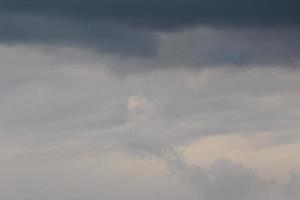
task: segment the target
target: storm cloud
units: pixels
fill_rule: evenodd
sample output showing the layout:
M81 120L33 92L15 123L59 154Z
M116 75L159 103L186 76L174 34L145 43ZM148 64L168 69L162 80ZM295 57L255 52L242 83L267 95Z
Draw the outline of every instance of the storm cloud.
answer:
M238 66L243 65L273 65L298 66L300 46L298 41L299 35L299 15L298 10L299 2L291 0L283 2L266 0L262 1L239 1L235 0L225 1L196 1L192 0L184 1L176 0L156 1L144 0L140 1L134 0L121 1L117 0L110 1L102 0L96 1L92 0L84 1L44 1L33 0L29 1L15 0L0 0L0 43L9 45L26 44L75 47L94 50L100 53L119 55L125 58L131 57L146 59L146 63L156 61L153 65L160 66L169 63L168 59L178 58L178 54L182 55L183 59L171 65L189 65L202 68L213 65L221 66L230 64ZM181 35L182 32L198 29L212 29L209 34L196 31L193 35L193 40L198 42L188 47L184 45L170 44L174 47L167 52L163 52L166 48L164 41L160 36L161 34L172 35ZM194 46L198 45L197 49L186 49ZM217 33L216 38L212 39L215 35L215 28ZM154 67L148 64L148 68Z
M284 26L299 25L299 14L298 12L299 2L295 0L289 0L284 2L277 0L252 1L248 0L241 1L237 0L221 1L214 0L210 1L203 1L189 0L185 1L179 0L166 0L162 1L154 0L128 0L124 1L118 0L89 0L85 1L81 0L67 0L62 2L57 0L51 1L45 0L41 1L37 0L24 1L20 0L1 0L1 8L2 12L17 13L27 13L39 16L59 18L66 18L72 20L87 21L110 21L127 24L133 26L161 30L175 29L187 27L197 24L212 25L216 24L227 25L261 25Z

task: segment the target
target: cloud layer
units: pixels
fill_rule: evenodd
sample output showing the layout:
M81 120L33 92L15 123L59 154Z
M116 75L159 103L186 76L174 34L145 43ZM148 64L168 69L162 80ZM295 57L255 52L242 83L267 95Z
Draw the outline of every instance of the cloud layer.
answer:
M171 200L182 199L195 200L201 198L210 200L233 199L258 200L256 199L294 200L299 199L299 177L295 175L290 180L285 174L286 183L266 181L255 172L260 165L253 165L251 170L230 161L219 161L208 169L203 168L199 162L193 167L177 156L179 149L212 135L223 136L234 134L247 138L267 132L270 137L262 143L255 143L255 148L264 148L273 152L279 152L280 157L270 159L270 165L286 161L287 171L294 170L296 175L299 170L288 152L299 151L299 70L276 68L254 68L243 70L232 68L212 68L203 70L180 68L164 67L145 72L132 72L128 61L122 65L119 60L111 60L115 57L98 56L77 49L43 48L24 46L1 46L0 97L0 170L0 197L4 199L17 200L53 199L57 200L86 199L158 199ZM238 151L243 155L249 155L245 147ZM122 67L126 75L117 74ZM205 158L195 153L197 159ZM142 60L132 60L136 64ZM275 147L277 151L271 151ZM205 153L209 155L208 149Z
M37 0L24 1L20 0L1 0L1 8L2 12L17 13L25 13L43 17L64 18L77 21L110 21L127 24L133 26L163 30L174 29L190 26L196 24L212 25L217 24L226 25L252 25L257 26L261 25L284 26L299 26L299 14L297 8L300 2L293 0L288 0L283 3L279 0L251 1L246 0L242 1L237 0L223 1L203 1L189 0L185 1L179 0L167 0L163 1L153 0L128 0L124 1L118 0L111 0L113 1L103 0L98 1L92 0L78 0L74 1L70 0L66 0L62 2L57 0L53 1L45 0L41 1Z
M235 0L225 1L196 1L192 0L184 1L177 0L169 1L128 0L124 1L115 0L111 1L102 0L98 1L91 0L87 1L42 1L0 0L0 43L12 45L25 44L44 44L52 46L62 46L91 49L100 53L120 55L124 58L148 58L146 62L155 62L156 67L162 65L166 62L178 62L174 64L192 65L198 67L233 65L239 66L260 65L282 65L295 67L299 65L299 15L297 11L300 2L291 0L283 2L266 0L262 1L239 1ZM186 30L191 31L197 29L191 33L192 39L182 41L182 31ZM173 39L166 41L160 37L161 33Z
M7 135L26 136L35 138L42 133L42 138L47 142L61 141L60 138L86 137L90 147L100 148L118 147L127 148L134 152L148 152L158 154L166 149L187 143L203 136L214 134L272 132L289 132L297 131L299 127L297 109L299 105L298 99L299 83L298 70L266 69L254 68L250 70L242 71L231 69L208 69L203 71L176 69L163 70L159 69L146 73L131 73L125 76L118 75L107 66L111 63L102 62L102 66L84 63L84 53L72 63L67 56L78 57L76 51L66 55L56 51L45 53L26 48L3 48L3 53L1 73L2 96L1 101L1 126L2 134Z

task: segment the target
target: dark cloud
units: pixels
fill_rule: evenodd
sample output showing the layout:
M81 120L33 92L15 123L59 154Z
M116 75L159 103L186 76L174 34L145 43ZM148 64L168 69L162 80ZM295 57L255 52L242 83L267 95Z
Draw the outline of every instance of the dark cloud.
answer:
M226 1L212 0L199 1L195 0L166 0L162 1L154 0L128 0L124 1L120 0L66 0L62 1L56 0L52 1L48 0L31 0L27 1L19 0L1 0L1 10L12 13L28 13L40 16L49 16L61 18L68 18L72 20L105 21L111 21L128 24L141 27L148 27L158 29L168 29L184 27L199 23L204 24L245 25L245 24L258 25L298 25L300 16L298 10L300 3L296 0L290 0L283 2L279 0L265 0L261 1L257 0L228 0Z
M7 44L30 43L42 43L58 45L91 48L101 52L110 53L115 53L127 56L148 56L155 55L159 50L155 33L160 32L168 32L196 26L249 27L277 27L294 28L299 26L300 16L298 12L300 2L291 0L285 2L266 0L262 1L238 0L221 1L213 0L198 1L192 0L183 1L179 0L167 0L163 1L153 0L74 0L55 1L45 0L31 0L27 1L19 0L0 0L0 42Z
M101 25L93 22L77 22L56 18L45 18L40 16L36 16L23 14L8 14L0 16L1 31L0 29L0 42L7 44L32 43L45 43L50 45L71 46L78 46L95 49L101 52L109 52L120 53L124 55L129 55L136 54L140 56L154 54L156 49L156 39L151 33L140 30L131 29L122 25L117 25L110 23L103 22Z

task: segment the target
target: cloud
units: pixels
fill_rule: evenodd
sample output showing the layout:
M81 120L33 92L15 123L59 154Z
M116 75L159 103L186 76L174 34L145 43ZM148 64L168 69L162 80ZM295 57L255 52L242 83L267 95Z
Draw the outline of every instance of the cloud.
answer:
M298 68L300 51L299 34L300 16L298 10L299 2L292 0L281 2L277 0L245 0L211 1L181 0L63 0L0 0L0 199L19 200L35 200L42 199L61 200L92 199L123 200L151 199L164 200L297 200L300 196L298 189L300 185L298 162L292 162L299 149L300 72ZM260 168L259 161L263 161L266 166L285 161L290 163L271 168L279 178L278 168L285 166L285 172L294 169L290 177L284 176L280 181L264 180L259 172L268 177ZM196 162L206 157L197 154L195 144L200 141L207 145L203 153L215 163L206 168ZM195 165L185 161L177 152L191 148L187 158L193 159ZM221 138L218 144L214 139L211 144L206 139L212 137ZM245 155L252 156L252 165L246 163ZM213 158L213 147L218 148Z
M199 168L201 167L187 165L183 159L173 154L165 154L165 157L160 159L148 157L131 157L126 154L117 152L105 152L105 154L91 154L91 153L74 156L63 157L62 152L49 154L41 156L36 152L27 157L20 157L12 162L3 162L2 158L0 188L0 197L13 200L17 200L21 198L25 200L37 200L42 198L49 199L63 200L88 198L92 200L102 198L112 200L127 199L136 200L142 198L148 200L154 199L169 200L178 200L182 199L193 200L201 199L216 200L297 200L300 194L298 189L300 183L299 174L295 173L291 175L289 179L283 182L271 181L264 180L256 174L255 169L249 169L228 160L219 160L207 169ZM1 140L1 148L6 143Z
M299 67L299 60L300 46L296 39L299 37L299 32L291 29L264 29L242 28L238 29L201 27L199 28L191 29L184 31L171 34L162 34L159 58L160 65L171 66L190 66L198 68L228 66L248 67L251 66L264 66Z
M269 181L265 180L258 176L255 170L246 168L244 166L234 163L229 160L220 160L216 162L208 169L204 169L197 166L189 166L177 156L174 156L169 162L173 173L180 178L184 185L187 185L190 190L193 194L195 199L222 200L269 200L273 199L278 200L295 200L299 198L300 194L295 188L299 187L299 174L291 174L288 180L283 182Z
M274 156L278 163L290 152L298 150L298 138L294 134L299 132L299 70L276 68L255 68L240 70L233 68L212 68L200 70L193 68L157 68L146 73L133 73L126 67L130 62L119 65L119 70L123 67L127 74L123 76L111 67L122 59L112 61L110 57L94 54L79 49L43 48L18 46L0 46L0 128L0 199L21 200L49 199L53 200L86 199L130 199L197 200L203 198L210 200L233 199L254 200L294 200L299 199L299 177L297 168L294 176L285 183L266 181L256 174L258 165L249 170L242 166L228 161L220 161L208 169L197 166L191 166L182 159L176 157L176 150L209 136L227 136L232 133L245 138L267 131L269 135L258 148L271 149L284 143L286 151L281 148L277 151L282 157ZM122 156L115 156L114 152L121 152ZM285 161L293 161L290 156Z
M0 24L3 27L0 32L0 42L4 44L14 45L15 44L44 44L58 46L78 47L97 50L99 52L106 52L127 55L138 55L142 57L145 55L149 56L154 54L156 50L156 39L152 34L152 33L141 30L132 29L123 25L106 22L99 23L95 22L88 22L74 21L63 18L53 17L35 16L31 14L21 13L16 14L8 13L0 13Z
M177 0L167 0L162 2L157 0L141 0L125 0L127 1L115 0L110 1L104 0L97 1L91 0L86 1L80 0L74 1L70 0L66 0L62 2L57 0L53 1L45 0L41 1L35 0L26 1L18 0L8 1L10 0L1 0L1 8L2 12L17 13L27 13L39 16L48 16L56 18L67 18L77 21L110 21L127 24L132 26L156 29L176 29L182 27L187 27L196 24L201 24L208 25L212 24L235 25L272 25L283 26L288 25L299 26L299 14L297 9L299 2L292 0L288 0L283 3L277 0L255 1L240 1L236 0L224 1L203 1L189 0L185 1Z
M1 74L1 88L0 115L1 134L5 137L29 138L30 143L46 143L52 145L64 147L64 142L70 140L80 140L87 145L91 151L101 151L107 149L121 148L127 151L142 154L160 154L167 149L187 144L197 139L210 135L237 133L249 134L260 132L287 133L297 131L299 127L297 109L299 105L298 99L299 83L298 71L278 69L262 69L256 68L243 71L236 71L232 69L209 69L201 71L195 70L172 69L166 70L160 69L147 73L129 74L125 76L116 75L114 71L110 71L110 62L102 62L98 65L83 60L92 60L89 54L85 57L84 51L62 54L56 51L45 53L41 51L3 47Z
M45 0L39 1L35 0L27 1L15 0L11 1L1 0L0 5L0 43L12 45L19 44L43 44L55 46L62 46L91 49L99 53L118 55L123 57L123 62L131 58L137 58L141 59L140 68L147 64L147 68L156 68L169 62L169 66L179 65L187 67L191 65L199 68L208 67L212 65L222 66L227 65L245 66L264 65L299 66L299 16L297 8L300 3L292 0L283 2L267 0L263 1L239 1L235 0L225 1L200 1L190 0L186 1L174 0L161 1L153 0L130 0L122 1L118 0L108 1L104 0L96 1L92 0L86 1L79 0L51 1ZM181 33L186 30L190 31L200 27L201 31L197 30L192 33ZM160 34L165 34L173 39L161 39ZM191 38L181 36L190 34Z

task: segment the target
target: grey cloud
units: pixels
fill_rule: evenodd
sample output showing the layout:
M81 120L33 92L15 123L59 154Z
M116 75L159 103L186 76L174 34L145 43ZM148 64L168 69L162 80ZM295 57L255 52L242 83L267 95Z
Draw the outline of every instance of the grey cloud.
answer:
M300 44L298 40L300 33L300 31L279 29L254 29L250 28L238 29L224 29L203 27L177 33L161 35L160 62L168 66L191 66L199 68L206 66L235 66L244 67L251 66L273 66L298 67L299 65Z
M37 200L43 198L51 200L55 200L78 199L87 198L92 200L102 198L111 200L128 199L138 200L142 198L148 200L156 199L167 200L178 200L182 199L193 200L205 199L208 200L295 200L299 199L300 176L296 173L292 174L288 179L282 182L265 180L259 176L254 169L250 169L229 160L219 160L208 168L202 168L198 166L189 165L174 152L168 152L154 162L161 161L166 162L167 172L162 174L152 174L151 172L153 161L151 157L134 157L129 164L121 158L110 163L111 152L107 152L95 154L89 152L86 154L77 154L76 156L64 155L65 151L52 148L52 153L45 155L41 155L41 151L33 151L30 155L18 157L9 162L3 162L3 157L12 157L7 154L1 158L1 164L0 197L15 200L23 199L26 200ZM9 152L14 153L12 148L17 146L20 152L25 153L27 149L22 149L19 141L15 141L13 147L11 141L7 146L11 148ZM150 170L143 165L139 166L140 161L145 161L150 163ZM8 150L4 146L6 141L1 140L1 149ZM75 150L68 148L67 153ZM63 144L69 148L70 143ZM47 148L44 144L43 148ZM138 172L140 169L142 173Z
M88 157L60 159L42 159L34 155L28 158L19 158L17 162L7 165L2 163L1 168L0 193L0 197L12 200L17 200L21 199L28 200L37 200L42 198L48 200L77 200L84 199L95 200L101 198L111 200L131 199L136 200L143 198L147 200L156 199L172 199L179 200L187 196L179 183L172 180L165 176L144 176L140 177L130 174L126 174L127 170L126 168L116 166L111 170L107 168L107 163L109 159L102 155L93 158L93 163ZM175 193L171 192L175 189L181 192ZM134 167L138 167L133 164Z
M82 50L20 46L0 46L0 128L0 177L0 198L12 200L33 200L106 199L110 200L127 199L197 200L201 199L214 200L299 200L299 175L295 174L286 183L270 182L259 177L254 171L228 161L219 161L209 169L189 165L173 153L174 149L191 143L208 136L234 133L244 135L268 132L271 138L261 147L268 147L276 145L299 143L299 70L276 68L253 68L244 70L212 68L203 70L175 68L166 70L161 68L144 73L131 73L121 76L111 70L112 61L104 55L98 56ZM147 171L156 167L135 164L137 160L132 160L128 163L121 159L117 162L107 163L115 150L137 159L148 159L152 156L159 162L166 163L166 174L153 175ZM127 67L125 63L119 67ZM126 164L129 170L124 169Z
M263 178L259 177L255 170L247 168L239 164L234 163L229 160L220 160L216 162L207 170L197 166L191 166L185 163L182 159L177 156L171 156L172 158L168 160L173 174L181 179L182 183L188 187L193 194L195 199L220 200L287 200L297 200L300 196L300 192L295 188L299 187L299 174L290 174L290 177L286 181L282 182L264 180Z
M22 137L27 138L37 144L41 142L50 145L63 145L65 141L81 139L91 151L107 149L121 148L127 151L142 154L161 154L164 150L187 144L208 135L238 133L248 134L260 132L269 132L287 136L299 129L298 117L299 97L299 70L263 69L255 68L243 71L226 69L208 69L204 71L175 69L165 71L160 69L147 73L130 74L122 77L108 70L110 62L106 63L104 58L100 66L95 64L99 62L97 58L91 58L89 53L86 58L83 51L65 54L55 51L49 51L47 57L44 52L25 49L3 47L3 54L1 72L0 126L3 137ZM94 63L84 63L85 59L94 59L98 61ZM65 58L74 57L78 58L68 64ZM24 57L21 59L14 59L20 55ZM53 61L50 57L57 57ZM11 57L6 55L16 55Z

